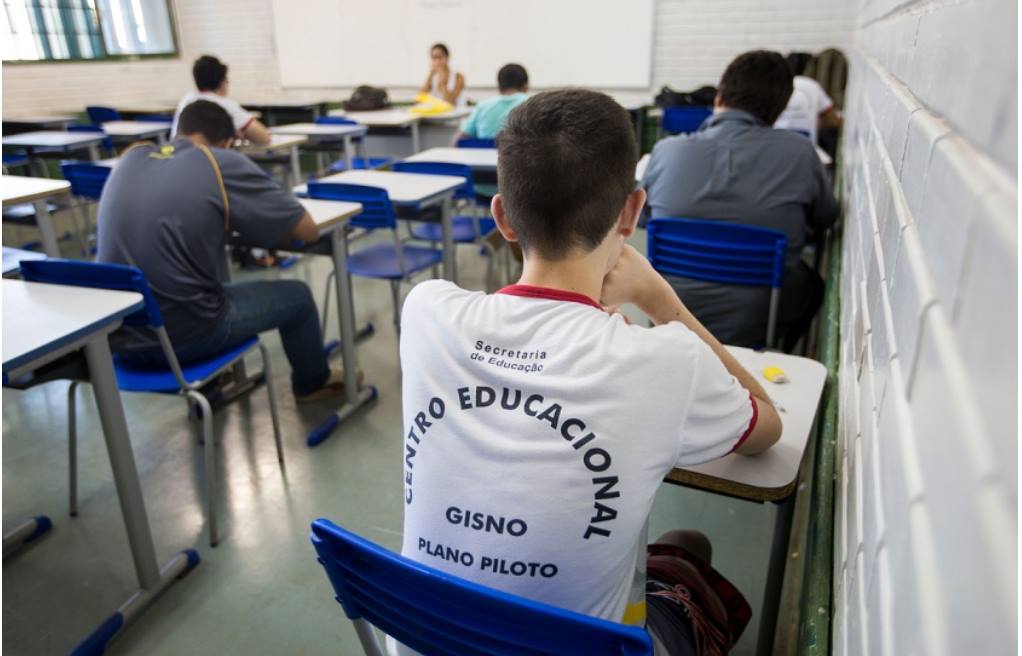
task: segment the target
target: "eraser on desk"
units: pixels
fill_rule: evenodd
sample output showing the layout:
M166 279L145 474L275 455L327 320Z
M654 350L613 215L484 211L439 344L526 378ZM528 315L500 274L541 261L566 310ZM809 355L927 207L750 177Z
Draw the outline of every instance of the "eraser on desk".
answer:
M788 379L785 373L781 368L774 366L770 366L763 369L763 376L770 382L778 384L788 382Z

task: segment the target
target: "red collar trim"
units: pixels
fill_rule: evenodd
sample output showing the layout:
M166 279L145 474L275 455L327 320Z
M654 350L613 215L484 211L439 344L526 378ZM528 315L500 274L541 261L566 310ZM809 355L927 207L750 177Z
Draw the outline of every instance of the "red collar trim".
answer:
M593 299L583 294L563 290L522 284L513 284L498 290L497 294L505 294L514 296L581 303L603 311L603 307Z

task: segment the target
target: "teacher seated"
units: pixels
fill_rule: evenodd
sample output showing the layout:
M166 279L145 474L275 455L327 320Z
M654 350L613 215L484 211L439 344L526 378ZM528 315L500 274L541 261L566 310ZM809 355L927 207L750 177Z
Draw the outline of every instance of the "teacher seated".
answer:
M444 43L435 43L430 50L431 65L429 73L420 91L422 93L428 93L449 103L456 106L465 104L462 92L465 86L465 78L460 72L452 71L449 65L450 51Z

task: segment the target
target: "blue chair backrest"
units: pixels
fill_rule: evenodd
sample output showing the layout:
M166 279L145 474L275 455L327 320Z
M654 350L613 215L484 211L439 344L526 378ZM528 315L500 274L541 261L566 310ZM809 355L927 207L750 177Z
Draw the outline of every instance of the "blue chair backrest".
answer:
M334 200L362 203L363 211L351 219L350 225L368 230L379 229L396 229L396 216L388 194L385 189L370 186L344 183L310 182L307 186L308 197L315 199Z
M74 195L95 200L99 199L106 181L112 169L109 167L86 163L62 163L61 168L62 175L71 185L71 190Z
M150 115L142 115L136 116L133 120L141 122L149 122L168 123L173 121L173 117L169 115L152 114Z
M396 162L393 166L394 172L401 172L462 177L467 181L455 191L454 198L474 200L475 194L471 167L460 164L437 162L404 162Z
M87 106L86 111L90 121L96 124L101 124L108 121L120 120L121 116L117 110L111 107L99 106Z
M124 318L124 324L136 326L147 326L158 328L164 325L163 318L154 296L141 270L133 266L60 259L55 258L39 261L21 261L21 278L27 281L61 285L137 292L142 295L145 303L142 309Z
M721 283L780 288L783 279L787 240L786 234L777 230L730 223L722 221L679 218L660 218L651 220L647 226L647 255L654 269L663 274Z
M333 116L322 116L315 119L315 124L334 125L358 125L357 121L345 117Z
M496 148L496 139L470 138L461 138L456 144L458 148Z
M442 572L384 549L324 519L312 523L312 542L347 617L353 620L365 620L419 653L452 656L471 653L512 655L537 654L583 654L597 656L624 656L652 654L651 638L643 629L587 616L491 589Z
M696 107L682 106L680 107L669 107L664 109L662 120L663 131L670 134L687 133L697 131L701 125L712 113L712 107Z

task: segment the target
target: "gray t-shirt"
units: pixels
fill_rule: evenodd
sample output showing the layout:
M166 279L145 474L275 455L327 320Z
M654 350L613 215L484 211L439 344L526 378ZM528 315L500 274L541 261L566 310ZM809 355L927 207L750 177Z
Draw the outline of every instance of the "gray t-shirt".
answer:
M225 217L224 198L212 163L201 149L182 137L165 146L145 145L131 149L121 159L107 180L98 208L98 262L132 264L142 270L155 295L172 341L179 344L202 334L226 315L227 301L220 280L228 234L237 232L248 245L270 247L282 244L305 212L293 194L283 189L245 155L231 150L209 148L220 169L230 213ZM159 346L153 332L147 329L126 329L115 345L119 350L132 350Z

